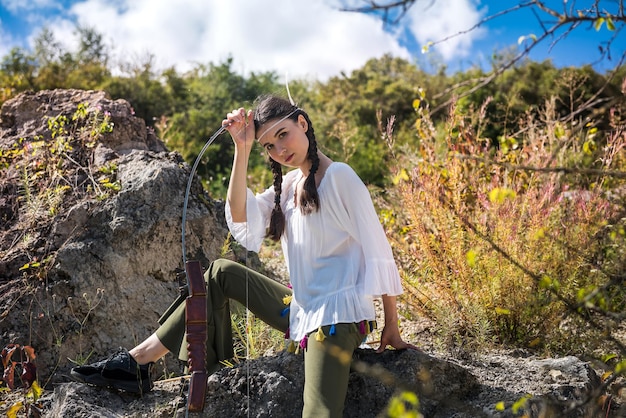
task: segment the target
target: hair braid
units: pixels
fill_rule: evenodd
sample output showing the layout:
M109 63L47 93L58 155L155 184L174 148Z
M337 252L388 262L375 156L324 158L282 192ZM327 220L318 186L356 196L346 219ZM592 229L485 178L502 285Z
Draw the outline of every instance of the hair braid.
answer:
M273 174L273 183L275 194L274 201L275 205L271 213L269 230L267 236L276 241L278 241L284 231L285 225L285 217L281 207L282 179L283 179L282 166L274 160L270 158L270 163Z
M311 162L311 167L303 186L303 189L300 198L300 206L302 214L308 214L319 209L319 196L315 179L315 175L319 167L320 160L318 154L317 144L312 124L307 114L303 112L301 113L307 122L308 128L306 134L309 140L309 145L307 153L307 157Z

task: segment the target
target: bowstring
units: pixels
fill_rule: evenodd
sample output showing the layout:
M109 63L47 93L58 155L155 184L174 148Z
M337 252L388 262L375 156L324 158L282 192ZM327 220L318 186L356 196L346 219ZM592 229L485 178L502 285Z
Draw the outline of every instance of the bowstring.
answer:
M186 189L184 200L182 216L182 235L181 239L182 249L182 256L183 266L185 266L187 261L186 256L186 242L185 238L186 232L186 220L187 210L191 186L192 186L194 175L205 151L215 140L215 139L227 129L223 126L212 135L201 150L196 159L191 169L187 184Z
M249 282L248 237L248 222L247 189L246 190L245 210L246 214L245 235L245 264L246 266L245 272L246 317L246 360L247 404L247 416L250 417L250 321L249 298ZM249 123L247 112L245 115L244 130L244 134L247 139L247 131ZM247 153L247 140L244 143L244 152Z

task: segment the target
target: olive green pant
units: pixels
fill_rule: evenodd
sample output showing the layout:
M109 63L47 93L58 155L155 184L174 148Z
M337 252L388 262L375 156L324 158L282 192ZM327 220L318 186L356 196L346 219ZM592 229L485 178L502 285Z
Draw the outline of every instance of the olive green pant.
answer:
M210 374L220 369L220 361L229 359L234 356L229 305L229 299L236 300L245 306L259 318L275 329L286 332L289 326L289 317L282 312L285 308L283 298L287 295L291 295L291 289L238 263L229 260L221 259L213 262L204 275L207 286L207 321L206 366ZM320 342L315 337L317 330L309 334L307 345L304 351L305 377L303 417L341 417L348 385L350 366L353 352L360 344L365 336L359 332L357 324L336 324L334 335L330 335L330 326L323 327L324 339ZM161 325L156 332L159 339L167 349L183 361L187 361L187 344L185 336L185 305L183 298L179 298L159 321Z

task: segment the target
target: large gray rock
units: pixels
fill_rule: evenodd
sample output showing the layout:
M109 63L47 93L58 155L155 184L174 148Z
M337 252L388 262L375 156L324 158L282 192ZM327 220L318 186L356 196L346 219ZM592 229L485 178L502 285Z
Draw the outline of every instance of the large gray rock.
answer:
M445 417L460 411L472 411L465 400L479 388L476 379L465 369L452 363L438 359L418 351L387 351L379 355L372 350L359 350L354 357L355 371L351 372L344 413L344 417L372 418L384 414L392 398L406 390L413 391L418 394L421 411L428 417ZM193 416L212 417L297 417L301 415L303 404L302 395L304 383L303 356L284 352L242 363L236 367L223 369L209 377L205 410ZM71 383L59 385L56 389L46 415L50 417L73 416L77 418L90 416L109 417L121 416L134 417L149 416L154 417L183 416L185 408L185 385L178 382L156 382L155 390L140 397Z
M609 408L589 400L588 395L599 388L599 379L589 364L574 357L562 359L541 359L501 353L480 355L463 363L437 355L431 355L417 351L387 351L378 355L371 350L360 350L354 355L343 417L370 418L388 416L390 403L401 401L403 393L410 392L417 394L419 412L426 418L473 418L482 417L515 418L523 415L534 418L552 418L621 417L625 411L615 399ZM281 352L222 369L209 377L205 410L190 416L207 417L300 417L303 404L302 397L304 383L303 356ZM183 379L156 381L154 390L142 396L128 394L73 383L59 384L53 394L48 394L45 404L48 417L155 417L185 416L187 381ZM415 406L404 400L405 411L415 413ZM514 404L521 405L514 412ZM501 402L503 409L496 407Z
M422 412L428 417L445 416L440 414L443 410L447 413L455 408L479 388L475 377L462 367L415 350L388 351L378 354L370 349L357 351L353 358L353 371L350 377L344 416L352 418L374 417L384 412L393 396L408 390L417 393ZM223 369L209 378L208 383L207 405L204 413L205 417L230 416L272 417L295 417L301 414L303 403L304 374L302 356L283 352L277 355L256 360L231 369Z
M44 157L24 152L24 158L3 169L1 184L0 214L4 214L0 239L0 343L3 347L9 343L34 346L38 357L38 371L41 380L60 380L74 362L101 357L119 346L131 347L148 336L156 329L158 317L178 294L176 269L182 267L181 220L184 196L190 171L178 153L169 152L140 119L134 116L131 106L124 100L109 101L104 93L73 90L57 90L23 94L5 103L0 112L0 147L4 150L27 150L26 146L42 140L52 143L60 138L60 132L53 137L47 121L60 115L70 121L79 105L86 104L90 115L109 115L114 128L92 144L83 145L91 128L87 121L67 122L68 138L72 138L72 149L47 173L60 178L57 182L41 177L38 182L49 181L41 186L33 182L32 199L40 199L57 185L73 185L72 190L64 194L55 214L40 210L21 196L23 178L20 165L35 164ZM223 219L223 206L209 198L196 180L192 189L187 218L187 256L202 261L204 266L220 255L227 233ZM118 192L94 193L99 184L99 169L103 167L116 167L113 176L121 187ZM46 261L43 267L22 269L34 260ZM37 171L33 168L29 175L36 180Z

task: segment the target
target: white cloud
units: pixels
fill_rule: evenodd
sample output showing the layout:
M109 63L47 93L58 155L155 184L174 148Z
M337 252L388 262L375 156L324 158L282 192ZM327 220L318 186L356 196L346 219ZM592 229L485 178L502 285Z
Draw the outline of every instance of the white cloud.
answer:
M13 43L10 35L6 33L5 32L2 27L1 22L0 23L0 57L4 57L5 56L10 52L11 46Z
M45 24L68 49L76 46L75 23L94 28L113 49L113 57L126 62L145 62L148 54L153 54L157 70L174 65L179 71L189 70L197 64L219 63L232 56L235 70L241 73L275 71L280 75L289 74L290 78L304 77L323 80L342 71L348 72L361 67L369 59L389 54L411 60L411 53L403 45L402 39L408 31L421 46L473 27L485 14L485 9L479 9L478 0L447 0L417 1L397 27L385 30L380 19L376 16L338 11L341 6L358 6L357 0L120 0L74 0L69 9L59 13L63 3L53 0L0 0L5 7L15 10L22 8L21 15L33 23L30 41L39 33L38 28ZM486 32L480 28L437 45L433 48L446 62L469 55L475 41ZM9 34L0 32L0 40L4 46L11 40ZM40 14L31 9L34 4L45 10Z
M30 0L26 1L22 0L0 0L0 4L4 7L9 11L13 13L20 13L24 11L39 10L43 8L54 8L58 6L58 2L54 0Z
M444 39L449 36L456 35L446 41L434 46L433 49L439 53L446 62L461 57L466 57L471 53L473 42L485 36L486 30L480 27L462 35L457 35L461 32L469 30L485 16L486 8L478 9L477 0L439 0L424 2L416 2L406 15L407 25L420 46L424 46L431 42L436 42Z
M77 23L94 28L112 45L117 53L126 58L151 53L157 58L157 64L163 67L174 65L180 71L188 70L198 63L218 63L232 55L235 70L243 73L269 71L275 71L280 75L288 73L291 78L302 77L325 79L342 71L348 72L361 67L368 59L381 56L386 53L410 59L410 54L393 35L384 31L380 21L374 17L361 14L341 12L321 0L257 0L253 1L239 0L222 1L214 0L146 0L124 1L88 0L72 5L70 12ZM72 23L67 16L50 25L56 36L67 45L72 45Z

